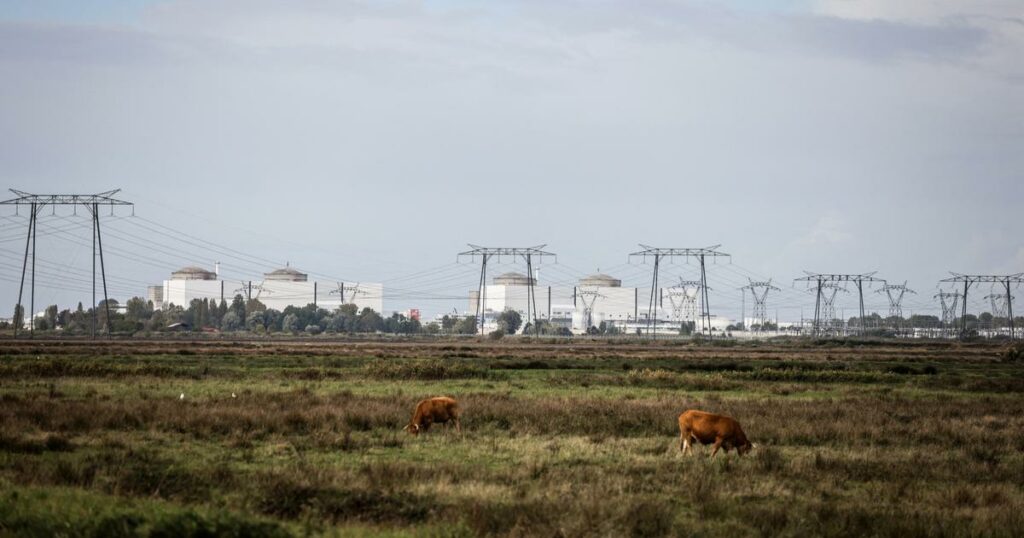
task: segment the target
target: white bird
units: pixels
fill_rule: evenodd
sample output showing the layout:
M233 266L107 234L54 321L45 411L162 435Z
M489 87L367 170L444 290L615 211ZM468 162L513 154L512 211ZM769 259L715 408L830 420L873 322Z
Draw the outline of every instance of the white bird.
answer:
M185 398L185 394L183 393L181 393L179 399L180 400L184 400Z
M233 391L231 395L232 398L236 398L237 397L235 393Z

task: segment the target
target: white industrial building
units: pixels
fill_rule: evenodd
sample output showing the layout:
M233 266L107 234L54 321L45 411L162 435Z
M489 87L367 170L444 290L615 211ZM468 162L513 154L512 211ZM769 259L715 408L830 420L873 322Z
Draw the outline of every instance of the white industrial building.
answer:
M287 266L264 274L261 280L221 280L216 271L209 271L200 267L190 266L173 272L169 280L165 280L162 285L149 286L148 299L152 301L155 308L161 309L171 305L186 307L195 299L223 300L229 303L236 295L258 300L270 309L283 310L289 306L302 307L312 304L331 311L343 304L355 304L359 309L370 308L379 313L383 311L383 287L381 283L325 282L310 281L307 274Z
M583 278L573 287L556 287L540 285L535 278L521 273L512 272L499 275L483 288L483 301L478 290L469 292L469 312L480 316L479 307L483 307L486 331L497 329L497 317L506 310L514 310L527 320L527 297L532 283L533 285L537 316L559 326L568 327L576 334L585 333L591 327L598 327L602 324L632 335L638 329L646 332L650 299L650 288L622 287L622 281L606 274L595 274ZM690 299L696 299L693 291L673 288L659 288L658 298L657 327L659 333L677 334L683 321L694 320L697 311L687 312L680 307L682 297L688 291ZM712 318L712 327L717 331L723 331L732 321L722 318Z

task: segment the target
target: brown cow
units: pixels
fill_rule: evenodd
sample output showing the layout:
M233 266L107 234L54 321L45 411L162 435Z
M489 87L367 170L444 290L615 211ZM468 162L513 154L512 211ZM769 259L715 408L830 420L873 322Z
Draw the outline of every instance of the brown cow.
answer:
M749 451L754 445L748 441L739 423L731 417L694 410L689 410L682 413L678 419L680 431L680 449L686 454L690 449L691 441L700 443L704 445L715 444L710 457L715 456L720 447L727 452L731 448L736 448L737 452L742 455Z
M427 432L433 423L444 423L453 422L457 431L461 432L459 419L460 411L457 401L450 397L435 397L423 400L417 404L410 422L404 429L413 435L418 435L419 431Z

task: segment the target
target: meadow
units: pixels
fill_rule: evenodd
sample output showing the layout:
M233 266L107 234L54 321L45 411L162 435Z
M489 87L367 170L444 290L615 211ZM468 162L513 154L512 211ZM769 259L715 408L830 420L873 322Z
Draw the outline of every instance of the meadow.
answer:
M780 536L1024 536L1024 348L989 343L835 342L713 343L613 341L330 341L313 339L290 341L0 341L0 535L53 536ZM735 416L758 447L744 458L732 453L711 460L706 446L693 457L679 454L676 416L691 407ZM462 434L441 427L415 438L401 431L417 400L436 395L456 396L463 408Z

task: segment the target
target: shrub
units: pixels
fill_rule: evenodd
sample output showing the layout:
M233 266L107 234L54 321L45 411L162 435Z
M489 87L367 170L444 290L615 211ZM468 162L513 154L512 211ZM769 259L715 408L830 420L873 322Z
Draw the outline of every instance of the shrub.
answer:
M464 362L448 360L421 360L407 362L377 359L367 364L364 368L364 372L371 377L382 379L407 379L432 380L470 378L490 378L490 369L486 366L468 364Z

